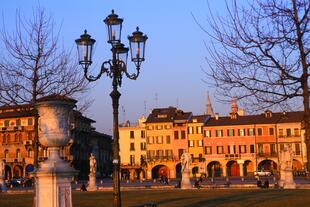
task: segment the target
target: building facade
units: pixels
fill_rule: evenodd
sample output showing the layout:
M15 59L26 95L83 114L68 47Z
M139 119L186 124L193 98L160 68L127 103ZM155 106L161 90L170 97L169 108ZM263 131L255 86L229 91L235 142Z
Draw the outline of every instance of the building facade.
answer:
M202 174L210 177L223 176L253 176L255 171L271 171L276 174L280 166L279 153L283 149L285 144L290 144L294 150L293 170L297 172L305 170L306 156L306 149L304 139L304 131L301 124L303 116L303 112L280 112L275 113L269 110L257 115L245 115L244 110L239 110L236 101L233 99L229 116L225 116L221 117L217 114L213 115L206 114L202 115L194 115L190 112L185 112L173 107L153 109L147 118L143 126L146 137L146 160L145 167L147 179L156 179L161 177L178 178L181 176L181 168L180 157L185 151L192 155L191 171L193 177ZM121 127L120 142L120 146L129 146L128 141L123 143L124 138L122 136L131 128ZM125 157L135 152L121 154L123 160L129 159Z
M4 106L0 107L0 159L4 160L6 164L5 169L5 173L6 179L10 179L20 177L27 177L33 171L34 155L34 111L32 105L26 104L28 105L10 106ZM88 158L91 152L95 152L98 165L98 176L103 176L111 173L111 165L111 156L112 152L111 141L111 136L99 133L95 131L91 124L96 122L84 116L79 112L75 111L71 121L71 138L68 144L64 148L60 150L60 155L62 159L66 160L79 171L78 177L81 179L87 179L89 168ZM40 144L39 147L38 157L40 162L48 158L48 149Z

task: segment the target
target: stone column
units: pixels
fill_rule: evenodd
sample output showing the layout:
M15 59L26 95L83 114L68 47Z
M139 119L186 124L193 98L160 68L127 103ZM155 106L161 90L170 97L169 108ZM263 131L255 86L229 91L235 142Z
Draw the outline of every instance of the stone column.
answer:
M49 148L49 156L47 160L45 160L33 174L36 178L36 207L72 207L72 201L71 184L72 178L77 172L66 162L60 158L60 147L61 147L68 143L70 135L69 115L72 113L72 109L75 105L76 101L62 96L51 95L37 100L36 107L40 116L39 121L39 140L42 145Z
M227 175L227 168L225 164L222 169L223 171L223 177L226 177Z
M244 176L243 166L244 164L244 160L237 160L237 162L239 165L239 170L240 174L239 172L241 178L242 177Z

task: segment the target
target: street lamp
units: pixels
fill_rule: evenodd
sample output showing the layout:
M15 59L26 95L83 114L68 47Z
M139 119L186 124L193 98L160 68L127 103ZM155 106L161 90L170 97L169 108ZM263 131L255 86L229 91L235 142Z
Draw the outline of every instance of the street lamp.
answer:
M118 111L120 94L118 90L118 86L121 87L123 73L130 79L135 80L139 76L141 63L144 61L145 49L145 44L148 37L141 32L137 26L136 31L129 37L131 60L135 63L136 69L136 73L130 74L127 70L127 58L129 49L121 43L121 32L123 19L119 18L112 9L112 13L105 18L104 22L108 28L108 43L111 44L112 59L103 62L99 74L96 76L88 75L88 67L92 64L93 48L95 41L85 30L79 39L75 40L78 50L79 64L83 66L85 78L89 81L97 81L104 73L112 79L112 83L113 89L110 95L112 99L113 113L113 180L114 184L113 203L115 207L121 207L120 181L119 141L118 116Z

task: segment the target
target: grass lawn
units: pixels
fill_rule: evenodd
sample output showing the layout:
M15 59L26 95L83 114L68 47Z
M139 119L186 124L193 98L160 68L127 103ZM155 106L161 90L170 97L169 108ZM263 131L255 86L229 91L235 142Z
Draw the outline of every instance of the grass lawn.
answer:
M277 207L303 206L306 207L310 206L310 190L276 190L256 189L258 190L244 189L236 190L230 189L186 190L175 189L177 190L150 190L128 191L122 192L122 203L124 207L131 206L137 206L147 202L156 202L159 207L200 207L204 206L213 207L233 207L246 206L253 207L257 206L270 207L268 206ZM112 207L112 192L73 192L73 207ZM6 194L0 193L0 206L17 207L32 207L32 194Z

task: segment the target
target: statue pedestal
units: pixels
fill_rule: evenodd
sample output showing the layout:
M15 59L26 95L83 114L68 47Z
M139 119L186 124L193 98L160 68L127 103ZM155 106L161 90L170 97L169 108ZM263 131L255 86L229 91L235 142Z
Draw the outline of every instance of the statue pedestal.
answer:
M60 159L57 155L59 149L50 149L51 159L46 160L42 163L37 171L33 173L36 178L37 200L36 207L72 207L71 189L71 185L72 177L78 172L72 168L68 163Z
M190 171L188 170L184 170L182 173L181 188L182 189L192 189L192 185L190 181Z
M0 179L0 192L6 192L7 190L7 189L6 185L4 181L4 177L1 176Z
M96 191L98 188L96 184L96 177L94 173L90 173L89 176L89 181L87 189L89 191Z
M291 169L283 169L285 170L280 170L280 178L279 185L281 188L288 189L294 189L296 188L296 184L293 178L293 170Z

